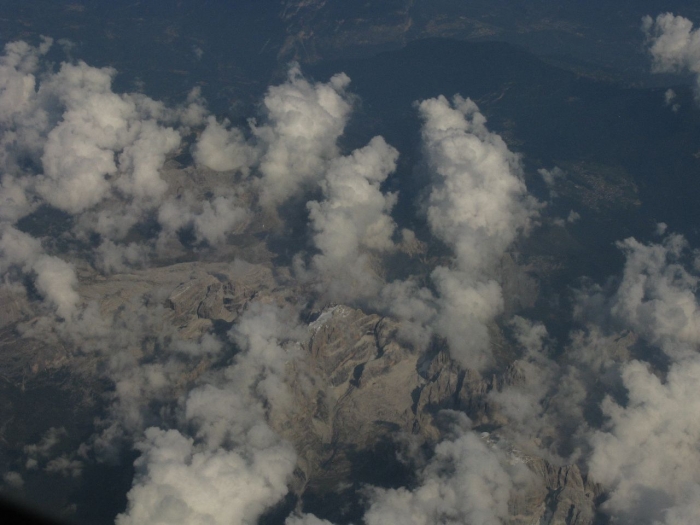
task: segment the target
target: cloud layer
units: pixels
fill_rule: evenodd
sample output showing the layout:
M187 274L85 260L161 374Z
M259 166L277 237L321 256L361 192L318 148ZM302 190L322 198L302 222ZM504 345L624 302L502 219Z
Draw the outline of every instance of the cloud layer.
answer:
M270 420L294 416L289 373L306 367L309 332L299 318L338 302L399 319L398 338L416 354L446 348L456 383L450 402L459 407L464 381L482 381L477 401L493 434L476 432L464 412L433 410L436 418L452 418L452 426L408 459L416 466L415 486L391 489L365 486L365 525L456 523L493 524L508 521L515 501L538 483L523 457L545 458L555 469L574 462L602 485L606 500L601 509L620 523L689 523L700 519L700 467L697 385L700 380L700 308L697 301L698 257L683 237L660 228L661 241L647 244L631 237L617 244L626 260L621 274L606 284L585 286L573 292L573 325L563 340L554 340L543 321L516 316L505 318L505 292L497 268L537 223L543 206L528 193L521 159L488 124L476 103L459 95L418 101L414 106L421 121L420 144L429 179L421 206L428 227L419 241L411 230L399 231L392 214L398 195L385 190L401 153L379 136L351 152L338 146L354 106L348 77L340 72L325 83L310 81L292 64L283 83L267 88L258 116L241 129L210 114L196 88L179 106L169 107L142 94L113 92L114 70L66 62L51 70L42 61L52 44L48 38L35 48L22 42L8 44L0 61L0 268L4 286L19 293L31 307L32 321L16 325L17 334L95 358L113 388L105 394L106 411L80 450L56 452L66 430L53 428L23 450L23 470L79 478L86 462L117 460L124 445L140 452L126 510L117 517L117 524L155 523L252 524L287 495L297 466L297 450L273 431ZM307 246L295 247L289 267L273 266L273 244L257 243L258 272L270 272L270 295L232 283L218 271L244 274L248 264L232 257L237 234L253 244L269 233L264 224L269 219L282 231L285 206L296 206L305 220ZM643 20L655 71L690 71L700 77L700 34L686 18L666 14ZM210 273L192 312L178 312L177 296L191 293L185 272L197 273L187 261L212 254L226 261ZM429 244L439 255L410 263L419 270L407 278L388 282L389 264L410 257L408 242ZM49 210L65 218L65 230L56 235L24 232L19 220ZM162 264L180 278L142 290L133 270ZM229 304L244 297L220 319L206 316L207 298L225 294ZM188 142L196 165L169 170ZM288 525L329 524L311 514L289 516ZM494 335L513 358L504 366L494 358ZM24 482L21 472L3 472L4 483L20 489ZM420 381L433 381L428 357L417 369ZM549 187L565 172L539 170ZM110 292L109 273L130 284ZM88 293L87 280L108 284ZM571 211L569 222L583 219Z

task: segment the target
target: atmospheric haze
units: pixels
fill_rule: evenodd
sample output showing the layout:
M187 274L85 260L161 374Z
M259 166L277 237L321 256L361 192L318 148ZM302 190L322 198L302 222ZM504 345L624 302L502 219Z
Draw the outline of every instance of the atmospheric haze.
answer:
M623 271L603 283L572 281L572 321L566 336L549 334L548 319L530 317L536 309L514 311L502 268L508 260L515 279L526 279L517 262L517 249L536 229L585 222L576 209L561 217L549 212L566 168L537 165L549 197L535 197L526 185L524 160L489 123L470 93L448 93L407 106L420 124L417 172L427 175L420 195L410 196L419 228L402 227L394 214L400 194L387 182L396 175L403 153L380 135L349 151L342 139L361 100L353 92L352 79L340 71L324 82L307 78L297 62L290 65L284 80L267 88L256 115L237 125L212 113L198 87L178 104L166 104L140 93L118 93L112 86L117 71L69 59L56 66L45 57L56 44L48 36L36 45L21 41L8 43L0 60L0 259L4 304L19 304L20 313L7 313L17 337L63 348L98 362L96 374L110 385L88 439L66 451L67 429L53 426L35 443L27 443L3 474L4 486L20 492L30 471L79 479L89 464L124 461L125 451L136 450L135 476L116 524L253 524L281 505L292 491L301 496L300 470L315 472L308 451L280 433L277 422L301 421L298 392L314 391L310 336L341 308L357 309L395 322L394 342L424 366L418 356L446 355L461 383L473 377L496 377L482 397L494 415L490 426L469 419L466 409L438 405L431 414L438 434L411 436L410 428L393 431L401 462L412 471L407 486L353 486L363 504L361 521L368 525L525 523L530 515L559 524L545 508L528 508L529 494L544 482L538 465L580 469L597 515L576 514L580 524L608 517L615 523L684 524L700 522L700 307L696 295L700 274L700 251L660 222L653 244L626 237L615 245L624 259ZM192 293L174 272L195 272L201 260L242 281L243 307L227 324L179 325L176 295ZM641 21L654 72L688 72L697 77L696 97L700 99L700 33L688 19L668 13ZM261 265L234 251L236 243L274 240ZM286 512L287 525L330 524L297 504ZM50 222L57 216L66 227L57 236L22 226L28 217ZM118 301L101 297L113 282L126 283ZM680 111L671 89L659 103ZM146 274L154 284L146 294L139 287ZM188 158L190 165L173 168L174 159ZM222 289L213 277L208 291Z

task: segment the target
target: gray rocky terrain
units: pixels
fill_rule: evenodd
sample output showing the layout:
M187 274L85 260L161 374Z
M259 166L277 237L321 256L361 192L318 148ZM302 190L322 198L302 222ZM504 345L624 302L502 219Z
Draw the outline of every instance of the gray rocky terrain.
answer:
M330 305L309 310L302 356L288 365L283 379L289 391L291 411L268 407L267 418L271 428L293 445L299 456L291 488L301 503L306 493L318 498L332 496L335 505L352 496L358 472L364 472L366 482L372 481L373 470L405 462L406 473L414 460L404 449L433 445L441 438L440 415L443 410L463 411L477 429L482 428L481 438L488 446L507 450L511 461L524 463L536 477L526 492L510 502L511 523L593 524L596 497L601 493L600 487L583 475L576 465L554 465L545 459L520 452L501 437L498 428L507 421L488 393L519 380L512 366L487 375L457 366L438 342L427 354L413 350L397 337L397 321L344 305ZM234 262L186 262L103 277L95 273L81 276L80 295L83 302L96 304L103 319L115 318L136 304L145 306L139 315L153 315L152 326L169 338L192 342L213 331L226 332L251 301L283 304L298 297L294 287L281 285L280 269L267 262L252 264L237 258ZM29 392L48 384L79 403L68 410L90 414L106 401L99 391L110 356L71 346L57 333L51 341L35 325L40 322L23 290L2 287L2 368L5 389ZM7 447L16 451L37 432L35 423L19 404L5 403L1 414ZM164 398L176 399L221 362L205 356L178 365ZM152 332L125 343L125 349L143 363L156 358L159 351ZM499 329L493 325L494 336L502 362L513 361L516 352L498 337ZM18 418L25 418L26 433L7 432L8 420L16 427ZM245 249L258 254L265 249L254 244ZM33 329L39 330L36 336L25 335ZM114 379L113 373L106 372L106 379Z

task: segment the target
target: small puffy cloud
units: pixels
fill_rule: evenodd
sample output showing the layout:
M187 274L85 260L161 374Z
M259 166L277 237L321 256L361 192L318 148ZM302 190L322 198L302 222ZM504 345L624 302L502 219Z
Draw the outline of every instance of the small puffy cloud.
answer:
M15 177L6 173L0 182L0 221L12 223L31 212L35 206L31 201L27 194L31 181L25 177Z
M49 473L56 474L66 477L78 478L81 474L84 466L82 462L76 459L72 459L65 455L59 457L51 460L46 464L45 471Z
M443 441L435 447L435 455L419 474L419 485L414 489L375 489L371 492L370 505L363 518L367 525L392 525L396 524L427 525L447 523L468 523L476 525L495 525L509 519L508 503L512 495L527 483L532 481L524 464L510 462L504 453L489 446L472 432L467 431L456 439Z
M687 269L682 263L682 257L687 249L687 243L682 236L674 234L667 236L662 244L643 244L632 238L627 239L617 244L625 252L626 259L622 280L614 296L611 311L614 316L651 342L659 345L670 355L679 355L695 351L693 347L700 342L700 308L697 302L695 292L698 282L698 278L692 269Z
M250 168L258 161L259 151L247 141L242 131L236 128L227 129L230 122L224 120L221 124L211 115L207 121L207 126L199 137L193 149L193 156L197 164L204 166L216 171L240 171L246 175Z
M494 280L476 280L466 272L457 271L442 267L438 267L430 274L439 294L438 304L439 312L435 324L435 331L447 339L451 356L464 367L482 369L491 364L490 339L488 325L503 309L503 297L500 285Z
M554 199L558 197L558 193L556 190L556 188L559 183L567 174L559 167L555 166L553 169L549 170L542 168L538 170L538 174L540 175L547 186L551 199Z
M671 105L673 101L674 101L676 97L676 92L672 89L668 89L664 94L664 100L666 104L667 105Z
M172 128L163 127L153 121L146 121L141 123L137 138L125 147L119 156L120 169L124 174L117 180L117 187L126 194L141 199L159 199L167 191L167 184L160 176L158 171L164 163L167 154L175 150L180 144L180 134Z
M274 398L281 403L284 403L282 381L287 363L296 356L294 352L295 346L290 347L285 343L305 340L306 331L298 322L298 313L291 307L280 307L271 304L253 303L243 314L229 335L235 343L247 351L236 358L236 366L227 370L227 377L231 380L239 383L249 376L256 370L264 372L257 379L256 393L270 400Z
M36 287L46 301L52 304L59 316L65 318L69 318L75 313L79 299L76 289L78 282L73 265L53 256L46 255L39 241L30 236L11 227L0 230L0 270L5 272L12 266L18 266L26 273L34 273Z
M499 135L488 131L485 118L473 101L456 96L452 103L442 96L421 102L418 108L424 122L422 130L423 145L434 179L428 205L427 216L433 234L455 249L457 268L470 273L480 273L501 256L520 232L526 229L537 212L538 204L527 192L518 155L512 153Z
M42 296L54 305L59 316L65 318L70 318L75 312L80 299L76 290L78 282L73 265L56 257L43 255L33 264L32 268L36 274L35 285Z
M292 447L277 436L265 422L266 411L287 406L289 398L283 379L286 365L296 354L285 347L288 341L305 335L305 331L297 325L296 314L292 309L257 303L245 311L230 334L241 349L233 364L204 384L189 392L184 403L184 427L194 429L195 439L177 430L146 429L145 438L136 445L142 454L135 464L137 472L133 487L128 494L128 509L116 519L118 525L148 523L217 524L254 524L265 510L279 501L286 493L296 462L296 455Z
M652 57L652 71L657 73L668 72L679 72L688 71L696 75L696 97L699 96L700 82L700 31L693 28L693 22L683 16L676 16L671 13L659 14L655 19L648 15L643 18L642 28L645 33L650 44L649 50Z
M0 267L5 273L11 265L16 265L28 269L30 269L34 262L42 255L43 251L40 241L23 232L11 227L6 227L0 233Z
M118 95L111 91L111 83L116 71L109 69L97 69L80 62L75 65L64 63L58 73L43 81L38 94L39 98L55 99L65 108L60 121L48 134L41 158L44 176L37 189L47 202L61 209L74 214L94 206L108 195L112 188L111 180L115 181L116 187L129 196L140 198L160 198L167 188L158 171L168 154L180 145L180 136L175 130L160 125L156 120L167 115L161 104L139 95Z
M166 431L150 427L138 448L143 453L136 463L137 473L134 486L127 495L128 501L127 511L116 518L117 525L143 524L240 525L255 523L261 514L287 493L287 480L294 467L295 455L289 447L283 447L259 450L247 457L236 452L223 449L207 450L197 446L194 441L175 430Z
M215 244L221 242L227 234L233 231L236 226L244 223L249 216L248 210L242 207L234 198L220 196L215 198L211 201L207 201L202 204L202 209L201 213L195 215L193 221L197 237L205 240L211 244Z
M396 201L396 195L382 193L379 186L395 168L398 152L379 137L375 137L363 148L354 151L350 156L333 159L321 184L325 199L320 202L312 201L307 204L314 245L321 252L312 258L311 265L313 272L321 276L323 293L336 302L373 297L381 289L382 282L371 266L371 256L394 249L393 236L396 225L389 214Z
M677 96L673 89L668 89L664 94L664 101L666 106L670 106L673 112L677 112L680 108L680 104L673 102L676 100Z
M397 335L403 341L419 349L426 349L434 332L433 325L438 313L438 305L436 299L431 291L425 287L420 286L412 278L404 281L396 281L386 284L381 290L375 302L379 309L388 313L401 321Z
M177 199L168 199L158 208L158 221L163 228L162 235L171 235L187 225L193 227L197 240L207 242L212 246L223 242L228 234L247 223L250 216L249 210L243 207L235 195L222 195L216 196L209 200L199 201L190 192L186 192Z
M3 480L5 484L13 488L18 489L22 488L24 485L24 480L20 473L13 471L8 471L3 474Z
M320 519L315 516L311 514L303 514L301 515L295 515L288 517L285 521L285 525L333 525L332 523L326 520Z
M11 124L13 117L17 115L28 106L35 92L36 84L36 74L40 57L47 53L52 43L51 39L45 39L39 47L34 47L22 41L18 41L7 43L4 49L5 53L0 59L0 121L5 125Z
M209 112L207 108L206 101L202 95L200 86L196 86L189 92L185 105L176 108L178 119L184 126L200 126L205 124Z
M344 91L350 80L345 74L334 75L328 83L312 83L304 78L298 65L291 65L286 83L269 88L263 101L263 123L250 122L252 137L248 140L242 131L236 128L229 128L230 123L225 120L220 123L211 115L207 120L207 124L193 148L193 157L198 164L217 171L240 171L246 176L252 167L256 169L260 203L265 209L273 209L287 199L297 194L322 178L330 161L338 155L336 141L343 131L351 108L349 97Z
M603 404L603 411L609 419L604 429L594 434L591 439L593 451L589 461L589 466L592 477L610 489L610 496L603 508L626 523L659 523L672 524L697 522L700 518L700 455L697 444L700 434L700 420L694 416L700 409L697 387L700 380L700 360L695 356L672 365L664 381L650 371L646 365L638 361L632 361L624 367L622 377L628 392L628 403L623 407L608 397Z
M352 107L344 90L351 80L343 73L332 76L328 83L311 83L303 77L297 64L290 68L287 82L269 88L264 100L265 123L252 129L254 134L265 149L259 164L261 203L264 207L273 207L303 190L308 184L318 181L324 174L329 161L338 155L336 141L343 131Z
M700 71L700 32L693 28L693 22L683 16L676 16L671 13L659 14L655 19L648 15L643 18L642 27L650 41L650 52L653 58L653 70L659 72L680 71L686 69L696 72Z
M47 430L42 438L37 444L25 445L23 449L25 454L34 459L41 458L46 458L50 456L52 450L67 434L65 428L61 427L60 428L52 427Z
M145 265L148 259L148 249L142 245L137 243L117 244L108 239L100 244L94 251L94 265L100 270L105 273L112 273L123 272L128 269Z

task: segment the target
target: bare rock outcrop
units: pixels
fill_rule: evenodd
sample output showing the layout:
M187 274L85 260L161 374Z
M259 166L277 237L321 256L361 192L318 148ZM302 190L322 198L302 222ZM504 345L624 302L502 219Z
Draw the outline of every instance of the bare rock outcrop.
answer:
M339 304L312 314L298 358L288 365L286 380L291 400L284 409L269 407L268 416L271 427L294 446L299 458L292 490L298 496L311 493L342 498L343 490L357 480L358 472L374 472L382 462L401 464L395 455L402 440L432 445L442 439L437 414L445 408L466 413L477 430L496 428L492 435L484 434L484 440L498 440L497 426L505 421L490 401L490 391L519 381L513 367L486 375L460 368L438 342L426 355L400 343L397 321ZM282 285L269 264L252 264L236 261L185 263L108 276L93 275L81 281L79 292L85 304L96 303L103 319L116 319L135 304L158 311L157 322L186 340L193 340L208 332L227 331L252 300L285 303L300 295L292 286ZM26 327L33 327L28 299L5 290L0 300L9 305L0 334L0 360L6 381L19 385L46 370L62 371L89 379L86 384L97 385L101 357L27 336ZM514 461L524 461L539 481L511 502L511 523L572 524L592 524L600 488L584 476L576 466L555 466L542 459L513 452ZM203 358L184 371L174 390L185 392L214 362ZM496 354L506 361L511 351L495 334ZM147 358L154 348L144 344L133 348L133 355ZM24 323L25 337L19 337L18 324Z

